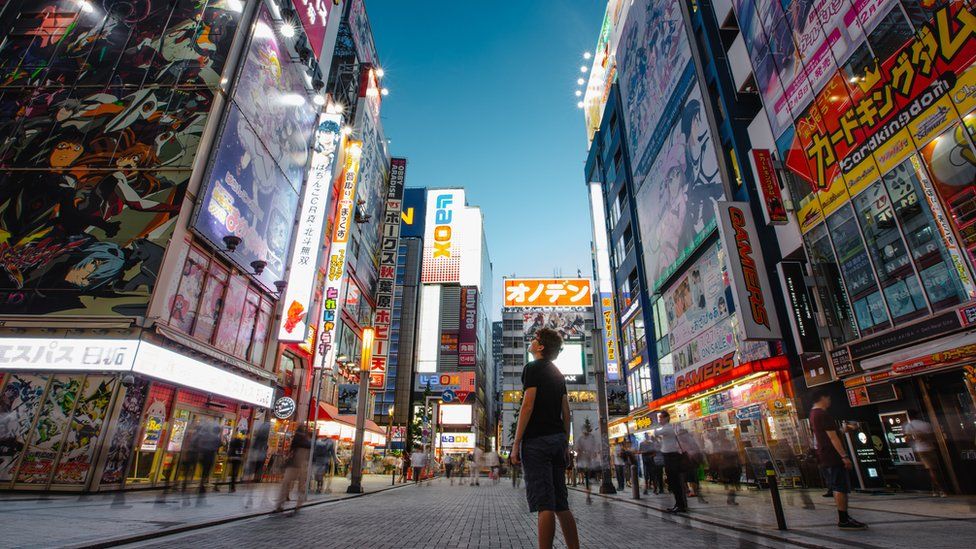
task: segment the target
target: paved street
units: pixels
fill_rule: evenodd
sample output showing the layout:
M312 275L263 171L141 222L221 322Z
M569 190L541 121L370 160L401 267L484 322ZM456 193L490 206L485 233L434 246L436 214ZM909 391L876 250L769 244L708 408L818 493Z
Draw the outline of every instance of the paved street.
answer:
M0 495L0 531L4 535L0 547L50 547L81 546L97 542L151 533L236 517L265 513L274 509L273 497L277 494L278 484L240 485L232 495L224 485L219 492L208 492L201 496L194 490L165 492L160 490L123 492L112 494L76 495L9 493ZM331 494L309 494L311 503L347 497L348 479L335 478ZM390 476L366 475L362 484L367 492L389 488Z

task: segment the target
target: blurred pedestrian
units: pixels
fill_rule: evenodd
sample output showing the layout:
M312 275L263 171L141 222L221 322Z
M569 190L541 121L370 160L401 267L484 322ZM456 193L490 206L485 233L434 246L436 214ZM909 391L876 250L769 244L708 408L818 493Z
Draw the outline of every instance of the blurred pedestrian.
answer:
M908 414L909 420L903 429L916 457L923 465L929 474L933 497L946 497L939 459L936 447L936 440L932 425L928 422L921 419L921 414L916 410L910 410Z
M409 474L411 470L411 454L407 454L406 449L403 454L403 458L402 469L401 473L400 482L404 483L407 482Z
M849 472L854 466L840 437L836 421L827 411L831 404L831 395L821 388L813 393L814 403L809 416L810 425L817 443L817 456L828 484L828 488L832 490L838 513L838 527L842 529L866 529L866 525L850 517L848 511L848 496L850 492L850 483Z
M188 482L194 478L199 460L197 442L202 426L199 418L194 418L193 422L186 428L182 441L182 452L180 462L179 470L182 477L181 490L186 491Z
M553 545L557 518L562 531L568 549L579 549L579 539L575 518L569 509L568 496L564 473L568 463L570 424L571 420L565 378L552 361L556 359L562 347L562 337L555 331L545 327L537 331L528 348L535 360L526 364L522 374L523 396L513 443L512 460L513 466L522 463L526 482L526 495L530 512L537 512L538 545L540 549L550 549Z
M682 451L687 455L686 466L687 464L686 477L689 497L695 497L702 503L708 503L703 494L700 481L703 473L705 460L704 455L696 437L690 430L682 429L678 432L679 440L682 446Z
M322 492L326 475L329 471L331 463L330 455L335 453L334 445L331 438L325 437L316 440L312 451L312 472L315 483L315 494L321 494Z
M683 513L688 512L687 494L685 484L685 472L688 468L690 460L687 454L683 449L679 439L680 427L670 422L670 414L666 411L661 411L658 415L660 426L653 433L660 438L665 470L668 486L675 500L674 506L667 511L674 513Z
M231 440L228 445L228 461L230 465L230 492L236 492L236 482L241 470L243 460L245 445L245 438L243 434L237 433Z
M453 473L455 465L453 456L450 454L446 454L443 460L444 470L445 468L445 474L449 481L452 486L454 485Z
M469 473L470 477L471 485L480 486L480 481L479 481L481 469L483 467L484 459L484 453L482 449L476 446L473 450L471 454L469 454L470 460L470 469Z
M736 496L740 488L741 472L741 462L735 443L724 429L714 429L708 432L708 445L711 449L707 453L709 468L713 473L716 479L723 483L727 493L727 505L737 505Z
M643 440L638 444L638 452L640 456L645 482L643 493L648 494L652 489L654 494L660 494L663 490L663 468L655 464L655 459L660 453L660 443L649 432L645 432Z
M500 471L501 461L498 453L492 448L485 456L485 464L489 471L489 477L496 486L500 480Z
M427 463L427 455L423 452L421 447L415 447L415 448L410 460L410 464L413 471L414 483L419 486L419 484L422 479L423 472Z
M308 469L311 447L311 441L308 429L304 426L300 426L293 436L288 457L284 465L285 469L274 512L283 512L283 504L288 499L293 484L298 483L298 494L294 511L296 515L301 506L305 502L307 495L306 483L308 478Z
M208 482L213 471L217 453L221 444L221 428L220 421L216 418L202 423L200 430L195 440L195 444L197 451L197 455L200 465L200 479L199 492L204 493ZM219 491L218 487L214 483L214 490Z
M259 420L256 423L252 437L252 442L250 450L248 453L248 468L253 476L253 481L257 483L262 482L267 458L268 444L270 433L270 423L266 420Z
M576 444L577 454L577 466L582 472L586 489L589 490L590 486L590 480L595 478L597 472L601 467L597 438L593 435L592 428L588 421L584 425L584 432Z

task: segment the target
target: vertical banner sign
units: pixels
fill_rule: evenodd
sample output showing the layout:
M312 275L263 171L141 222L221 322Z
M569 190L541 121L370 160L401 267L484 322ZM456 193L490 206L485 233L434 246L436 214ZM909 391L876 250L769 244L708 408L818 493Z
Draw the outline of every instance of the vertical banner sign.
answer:
M734 298L745 340L774 340L782 337L772 297L772 293L756 231L748 203L739 202L717 201L716 206L722 243L727 255L729 271L734 289Z
M278 334L279 342L299 342L305 341L313 287L318 266L320 248L337 151L341 138L340 128L343 118L338 114L321 114L319 121L308 179L306 184L290 263L281 322Z
M794 339L800 353L821 353L823 349L817 328L813 300L808 290L804 279L805 271L802 263L796 262L780 262L777 267L784 290L787 294L791 314L789 319L793 328Z
M301 22L309 43L317 59L322 59L322 53L329 16L332 6L339 4L334 0L293 0L294 7Z
M334 344L338 321L338 303L343 281L346 261L346 252L354 214L357 180L362 152L362 141L351 140L346 142L344 150L344 164L340 182L333 234L326 271L325 290L322 305L322 316L319 331L319 345L313 364L315 368L325 367L330 370L334 367L338 346Z
M385 389L388 356L390 327L392 320L402 205L405 177L406 159L394 157L391 161L389 180L386 195L386 211L383 219L379 271L376 294L376 305L374 322L375 334L373 353L369 376L369 389L380 390Z
M458 366L476 366L478 293L477 287L465 286L461 288L461 323L458 338Z
M602 326L605 348L605 359L607 380L612 381L616 381L620 379L620 371L617 353L617 342L616 329L617 323L614 312L614 307L612 293L608 292L600 292L600 309L603 319Z
M753 149L752 154L755 166L756 179L763 196L763 202L769 223L779 225L788 223L787 213L783 202L782 194L769 149Z

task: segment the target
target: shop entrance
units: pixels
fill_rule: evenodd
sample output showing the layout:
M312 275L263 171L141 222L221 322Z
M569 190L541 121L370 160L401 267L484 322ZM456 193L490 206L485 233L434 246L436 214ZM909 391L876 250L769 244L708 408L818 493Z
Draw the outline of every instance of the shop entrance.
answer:
M950 372L924 377L920 381L927 398L927 406L934 414L932 425L938 425L940 449L948 475L947 479L954 490L960 493L971 494L976 493L976 403L972 392L965 382L962 370L955 370Z
M154 484L180 481L185 473L189 481L199 481L201 472L192 458L194 432L203 426L218 423L220 427L220 444L211 471L211 480L216 481L225 475L227 467L227 448L233 431L236 417L231 414L220 414L209 411L203 411L179 405L174 411L172 419L166 422L163 415L155 417L152 411L147 414L146 423L141 445L135 453L130 468L129 483L144 482Z

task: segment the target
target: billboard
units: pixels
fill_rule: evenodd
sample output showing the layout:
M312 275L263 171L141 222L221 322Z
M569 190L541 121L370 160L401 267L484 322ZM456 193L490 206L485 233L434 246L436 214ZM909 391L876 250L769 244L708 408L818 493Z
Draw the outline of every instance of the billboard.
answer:
M576 278L570 279L508 278L504 280L504 307L592 307L592 283L590 279Z
M460 299L461 303L460 320L460 327L458 335L458 366L476 366L477 340L478 300L478 288L464 285L461 289Z
M704 252L701 258L680 275L675 281L663 294L664 306L668 326L670 349L677 349L689 343L718 322L730 316L735 309L734 300L725 267L724 253L720 244L716 242Z
M643 239L645 271L651 291L656 291L715 229L714 202L724 198L724 187L719 173L718 160L706 118L702 96L696 79L691 79L688 94L671 120L661 120L669 129L668 136L650 171L655 176L647 178L636 193L639 226Z
M423 238L425 223L427 190L422 188L408 188L404 190L404 196L401 217L401 237Z
M439 420L440 425L471 425L473 421L473 405L469 404L441 404L439 407Z
M584 345L580 342L564 342L562 349L560 353L553 363L557 368L566 378L566 383L581 383L585 382L584 351ZM535 360L531 353L527 349L526 354L527 363Z
M440 373L425 374L423 373L417 374L415 379L414 390L418 392L422 392L429 387L432 394L436 394L448 390L452 391L456 393L463 392L471 392L475 391L475 372L444 372Z
M400 229L402 200L405 180L406 159L394 157L391 161L389 180L386 189L386 210L384 214L379 254L380 254L378 279L376 291L376 308L373 320L375 331L373 354L370 366L370 376L369 385L371 389L385 389L388 356L390 343L390 329L393 319L393 310L395 295L396 276Z
M772 298L772 290L759 243L755 225L747 202L722 202L716 204L717 214L720 220L720 231L722 243L727 253L728 276L732 280L733 294L739 316L741 333L746 340L774 340L782 337L777 315Z
M438 447L444 450L473 450L476 445L476 434L473 432L450 432L448 433L440 433L438 443Z
M422 271L422 282L426 284L451 283L460 281L461 253L461 239L464 235L459 234L460 218L465 206L465 189L435 189L427 192Z
M326 266L326 276L321 318L318 330L319 344L314 359L314 368L324 367L331 370L334 366L338 348L336 337L339 320L339 302L345 276L346 254L354 214L357 179L362 151L362 142L349 139L344 146L344 162L339 191L328 262Z
M17 314L104 317L145 315L186 189L199 144L242 13L225 3L174 3L167 0L145 0L121 19L103 9L83 10L56 0L36 0L29 2L7 2L5 18L18 24L17 38L10 36L0 52L0 65L6 67L0 111L0 201L0 314ZM194 40L170 41L171 34L187 33L190 29L220 29L219 33L200 33Z
M330 12L334 6L339 3L335 0L293 0L294 6L315 56L323 62L322 53Z
M691 52L678 0L641 0L631 6L623 29L618 54L618 79L626 117L627 138L635 181L638 186L648 174L661 172L651 171L651 165L662 147L670 125L667 121L674 110L678 109L684 96L680 90L686 89L694 76L694 66L691 62Z
M328 199L331 192L336 157L341 137L342 116L338 114L321 114L319 121L308 179L305 186L292 255L289 265L288 283L284 295L284 309L278 335L279 342L297 342L305 340L308 325L307 316L310 312L313 287L317 272L322 237L328 210Z
M358 59L360 63L369 64L374 64L378 63L372 34L369 20L367 16L364 0L352 0L348 15L348 22L351 34L356 50Z
M557 331L564 340L571 339L579 339L585 337L587 333L585 320L590 316L588 312L551 310L551 311L542 310L523 313L523 333L526 341L531 340L539 329L548 328Z

